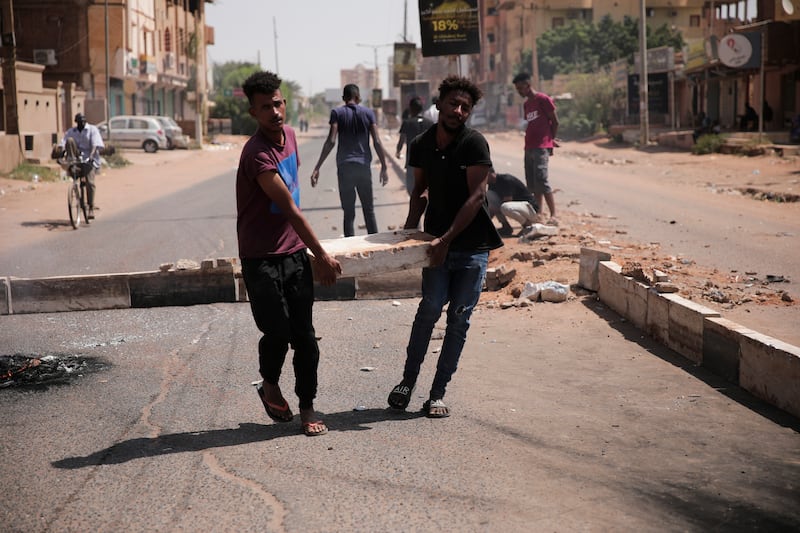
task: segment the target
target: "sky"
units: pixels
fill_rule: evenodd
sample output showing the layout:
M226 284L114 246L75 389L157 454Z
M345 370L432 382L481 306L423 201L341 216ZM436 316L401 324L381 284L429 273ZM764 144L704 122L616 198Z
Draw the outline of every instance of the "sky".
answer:
M236 61L259 63L264 70L276 71L284 80L293 81L301 86L305 95L313 95L329 89L341 89L339 72L343 68L353 68L359 63L368 68L374 68L377 55L382 87L389 87L387 60L393 53L393 42L403 42L404 20L404 6L407 2L406 39L420 46L418 0L219 0L214 0L214 4L206 4L206 23L214 28L215 44L208 47L209 64Z

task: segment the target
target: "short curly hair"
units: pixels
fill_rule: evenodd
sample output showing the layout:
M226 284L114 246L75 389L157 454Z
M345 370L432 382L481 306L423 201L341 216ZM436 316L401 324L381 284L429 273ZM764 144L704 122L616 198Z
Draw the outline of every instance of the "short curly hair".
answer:
M261 94L270 95L279 90L281 85L282 81L276 74L268 71L260 71L254 73L246 79L242 86L242 88L250 103L253 104L253 98L255 94Z
M454 75L450 75L442 81L439 87L439 100L443 100L450 92L457 91L462 91L468 93L473 100L472 104L475 105L482 98L483 94L481 90L470 80L467 78Z

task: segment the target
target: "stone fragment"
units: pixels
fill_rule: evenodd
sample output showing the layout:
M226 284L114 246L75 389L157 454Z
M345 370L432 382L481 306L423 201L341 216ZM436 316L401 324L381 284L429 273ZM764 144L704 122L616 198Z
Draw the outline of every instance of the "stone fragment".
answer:
M663 281L655 283L654 287L658 293L675 293L679 292L678 286L670 282Z

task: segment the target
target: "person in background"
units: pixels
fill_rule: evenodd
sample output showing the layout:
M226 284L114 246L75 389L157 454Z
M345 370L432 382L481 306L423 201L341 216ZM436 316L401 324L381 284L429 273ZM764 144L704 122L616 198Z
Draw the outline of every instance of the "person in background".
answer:
M745 102L744 109L744 113L740 119L740 131L754 131L758 129L758 125L759 117L756 111L749 103L750 102Z
M406 151L405 161L406 177L406 188L410 195L414 185L414 169L408 165L408 147L414 138L432 126L434 123L422 115L422 101L417 97L413 97L409 103L409 117L402 122L399 132L398 142L396 148L396 158L400 159L402 150L405 145Z
M437 106L438 102L438 96L433 96L431 105L426 109L424 113L424 117L428 119L435 124L438 121L439 111Z
M439 86L439 119L436 125L415 138L410 145L409 165L415 168L415 182L411 194L405 229L416 229L424 212L424 231L434 237L427 250L430 259L429 266L422 269L422 297L415 316L408 343L402 381L388 395L389 407L405 410L409 403L436 324L447 303L447 326L428 400L423 405L423 410L431 419L450 416L450 410L443 400L447 386L456 370L465 343L471 315L480 296L488 262L489 251L503 245L489 214L486 199L488 172L491 165L489 146L482 133L465 126L473 108L482 96L480 89L468 79L449 75Z
M340 200L343 211L343 228L345 237L354 236L355 202L357 193L361 204L366 227L369 234L378 233L378 228L374 208L371 168L372 155L369 144L370 136L381 164L380 179L383 187L388 181L388 177L385 153L379 135L374 112L370 109L360 104L361 99L359 89L355 84L347 84L343 90L344 105L333 109L330 115L330 129L317 163L311 175L311 185L315 188L319 180L319 170L336 143L337 135L340 140L336 158Z
M497 174L494 167L490 167L488 178L488 190L487 195L490 215L497 218L502 225L498 232L502 237L509 237L513 234L513 230L507 219L510 218L518 222L522 228L520 235L527 233L533 224L537 222L539 207L535 199L522 181L510 174Z
M104 147L104 143L98 128L91 124L87 123L86 116L82 113L77 113L74 118L76 126L68 129L64 137L59 144L59 148L64 148L68 139L74 139L82 157L92 160L92 169L87 176L87 200L89 207L88 219L94 219L96 188L96 172L100 167L100 152Z
M312 267L307 248L314 254L316 275L322 285L332 285L341 271L340 263L326 253L300 208L299 161L295 131L286 124L286 102L280 90L281 79L273 73L263 71L252 74L242 85L250 105L249 113L258 122L258 129L243 147L236 177L237 233L242 272L255 323L263 335L258 343L259 371L264 381L257 391L268 416L277 422L290 422L293 414L279 387L279 381L289 346L294 349L295 392L298 396L301 422L305 436L318 436L327 432L327 426L317 417L314 406L318 383L319 350L312 318L314 291Z
M548 207L550 214L549 225L557 225L556 210L553 193L548 178L549 157L552 153L554 147L558 147L556 136L559 123L555 105L553 99L544 93L536 91L532 88L530 74L523 72L516 75L513 79L513 83L519 95L525 99L524 106L524 117L527 123L525 138L524 166L526 183L528 188L534 195L537 204L541 206L543 198Z

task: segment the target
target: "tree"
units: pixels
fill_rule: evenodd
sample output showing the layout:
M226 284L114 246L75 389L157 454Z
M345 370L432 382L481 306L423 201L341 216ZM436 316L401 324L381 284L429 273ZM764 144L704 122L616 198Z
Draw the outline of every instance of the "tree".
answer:
M214 104L210 114L211 118L231 118L232 133L250 135L256 130L257 125L255 120L249 115L249 103L243 95L235 95L241 88L245 80L252 74L260 70L258 65L247 62L234 62L213 65L213 76L215 91L212 96ZM293 113L296 107L294 103L301 90L299 84L290 80L283 80L281 87L281 93L287 101L287 121L293 121L297 120Z
M586 73L595 73L605 66L619 59L626 58L632 65L634 53L639 51L639 28L638 21L626 16L621 22L615 22L607 15L596 24L579 21L573 21L564 26L547 31L537 39L537 46L540 74L543 79L552 79L555 74ZM663 25L653 31L647 28L648 49L667 45L679 50L685 45L680 32Z

